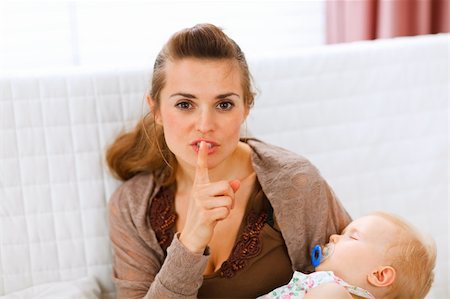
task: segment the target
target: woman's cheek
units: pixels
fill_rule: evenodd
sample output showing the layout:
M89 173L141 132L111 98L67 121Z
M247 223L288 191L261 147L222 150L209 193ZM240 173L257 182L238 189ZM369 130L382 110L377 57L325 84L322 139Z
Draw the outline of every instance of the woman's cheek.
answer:
M239 137L241 132L241 128L243 123L243 121L241 117L236 117L236 118L231 120L227 122L228 128L228 129L230 132L229 136L235 136Z

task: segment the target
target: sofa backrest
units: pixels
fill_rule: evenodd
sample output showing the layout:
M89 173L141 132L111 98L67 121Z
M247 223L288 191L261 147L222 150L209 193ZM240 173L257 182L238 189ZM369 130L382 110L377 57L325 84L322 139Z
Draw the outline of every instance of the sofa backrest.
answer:
M389 210L404 216L434 236L439 248L436 284L429 298L444 298L448 291L448 228L447 224L448 202L448 71L449 34L328 46L249 58L250 67L260 94L247 122L248 132L261 139L293 150L309 158L322 172L354 218L375 209ZM107 201L119 182L111 178L104 164L104 150L119 132L134 125L145 110L144 95L150 78L149 69L84 69L13 74L0 74L0 295L46 282L68 280L93 275L99 279L105 297L112 296L114 289L111 279L111 259L107 223Z
M107 200L118 183L107 173L103 160L105 146L128 124L139 118L140 100L143 96L149 75L142 70L77 70L58 73L21 74L0 78L0 85L0 258L0 295L31 286L52 281L69 280L90 275L96 276L106 293L114 291L111 280L111 257L107 225Z

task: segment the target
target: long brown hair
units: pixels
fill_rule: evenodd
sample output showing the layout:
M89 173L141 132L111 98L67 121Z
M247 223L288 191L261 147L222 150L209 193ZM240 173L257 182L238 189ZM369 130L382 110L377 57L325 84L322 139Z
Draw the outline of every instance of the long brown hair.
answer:
M251 77L246 59L239 46L219 28L211 24L199 24L191 28L187 28L175 33L164 46L157 56L154 66L149 94L153 102L153 110L139 121L135 128L128 132L123 133L107 148L106 157L108 166L114 176L122 180L127 180L140 173L154 173L160 184L169 185L175 181L175 172L177 165L175 157L166 144L162 127L155 122L154 113L160 106L160 95L165 83L165 66L168 60L174 61L186 58L213 59L229 59L237 61L241 72L241 79L244 96L244 104L250 109L253 105L255 94L253 90Z

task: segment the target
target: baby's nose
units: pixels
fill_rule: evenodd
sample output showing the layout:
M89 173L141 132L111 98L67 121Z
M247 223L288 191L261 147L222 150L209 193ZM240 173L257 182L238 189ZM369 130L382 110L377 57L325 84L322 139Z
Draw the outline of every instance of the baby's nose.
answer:
M330 241L331 243L335 243L338 242L340 236L336 234L334 234L330 236Z

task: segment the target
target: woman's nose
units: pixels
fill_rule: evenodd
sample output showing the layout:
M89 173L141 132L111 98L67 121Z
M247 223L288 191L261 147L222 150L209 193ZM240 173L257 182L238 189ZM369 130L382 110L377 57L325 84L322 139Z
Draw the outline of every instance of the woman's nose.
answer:
M214 126L214 117L212 112L208 109L204 109L199 113L197 123L197 131L198 131L203 134L207 133L213 130Z

